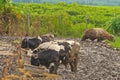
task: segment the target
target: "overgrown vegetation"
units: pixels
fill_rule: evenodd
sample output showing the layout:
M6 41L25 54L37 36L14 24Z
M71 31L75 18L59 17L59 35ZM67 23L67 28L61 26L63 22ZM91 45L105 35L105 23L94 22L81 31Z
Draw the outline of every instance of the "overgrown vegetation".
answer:
M13 25L13 24L17 24L17 23L19 19L18 15L13 9L12 3L11 0L2 0L0 1L0 5L1 9L0 7L1 10L0 15L0 25L4 26L1 28L3 30L0 30L1 33L5 33L8 34L12 31L10 31Z
M10 31L13 32L9 34L14 35L12 34L17 35L19 34L22 35L27 35L31 36L40 35L47 33L52 33L59 37L63 37L80 38L83 34L84 30L89 29L87 28L99 27L103 28L107 30L111 33L115 35L118 35L120 29L119 24L119 17L117 16L120 16L120 7L114 6L96 6L80 5L75 3L69 4L61 2L61 3L52 4L46 3L39 4L35 3L11 3L12 7L12 9L10 5L9 7L13 10L11 10L12 15L14 13L16 18L18 19L14 18L15 21L19 21L18 22L10 25ZM4 13L3 9L0 13ZM1 20L0 23L2 23ZM3 28L5 27L3 26L2 26Z
M108 23L109 27L108 25L108 32L109 30L112 34L116 35L119 35L120 37L120 17L115 17L109 22Z
M14 0L12 1L19 2L29 2L42 3L56 3L61 2L72 3L77 2L75 3L83 4L96 5L120 5L120 1L118 0Z

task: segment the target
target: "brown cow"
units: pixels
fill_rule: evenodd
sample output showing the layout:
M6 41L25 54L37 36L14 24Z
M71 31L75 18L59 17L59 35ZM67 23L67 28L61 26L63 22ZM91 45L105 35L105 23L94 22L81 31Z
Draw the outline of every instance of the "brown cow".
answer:
M114 41L114 36L111 34L110 34L105 30L101 28L94 28L86 30L81 40L83 41L87 39L89 39L93 41L96 39L98 40L98 42L103 40L107 40L106 39L110 41Z

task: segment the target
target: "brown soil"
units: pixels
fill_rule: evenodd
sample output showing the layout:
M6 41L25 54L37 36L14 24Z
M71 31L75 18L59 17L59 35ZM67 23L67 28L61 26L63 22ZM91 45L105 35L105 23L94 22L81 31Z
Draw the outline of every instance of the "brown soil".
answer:
M57 75L51 74L48 73L48 69L47 69L43 66L38 67L32 66L29 64L29 60L30 58L23 53L25 55L22 55L22 59L25 59L22 61L19 57L19 51L16 51L17 48L10 44L15 38L8 39L8 37L1 37L0 40L0 78L3 79L7 78L9 80L120 80L120 50L115 48L110 47L108 44L101 42L102 43L98 42L84 41L76 40L79 41L81 45L79 57L78 70L76 73L71 72L69 66L68 69L64 69L66 68L62 65L59 66L58 73ZM6 69L6 62L8 62L8 66ZM23 62L25 64L22 66ZM5 72L5 70L6 70L8 71ZM5 75L6 72L6 76Z

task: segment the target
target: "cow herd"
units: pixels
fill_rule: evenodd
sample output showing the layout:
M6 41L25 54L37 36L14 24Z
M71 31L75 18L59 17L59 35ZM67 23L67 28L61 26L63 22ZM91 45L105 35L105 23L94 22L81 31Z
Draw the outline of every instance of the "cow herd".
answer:
M24 38L22 41L21 48L26 49L30 49L32 50L32 54L30 55L31 59L30 61L31 65L38 66L42 65L49 69L49 72L55 74L57 73L58 68L62 63L66 68L69 65L71 69L72 72L76 72L77 71L77 67L79 56L78 56L80 52L80 43L76 41L72 40L56 40L54 39L54 35L52 34L45 34L47 35L40 36L33 38ZM84 40L89 38L89 39L93 40L98 39L98 41L103 41L101 40L107 39L113 41L114 41L114 37L106 31L100 28L95 28L87 30L86 30L84 35L83 36L81 40L83 41Z
M73 40L54 40L54 36L50 35L44 35L46 36L41 36L33 38L24 38L22 41L21 48L27 49L31 49L32 51L32 55L30 55L31 58L30 63L31 61L31 65L38 66L42 65L49 69L49 72L55 74L57 73L58 68L61 64L65 65L66 68L69 64L72 72L76 72L77 71L78 55L80 53L79 49L80 51L80 44L77 42Z

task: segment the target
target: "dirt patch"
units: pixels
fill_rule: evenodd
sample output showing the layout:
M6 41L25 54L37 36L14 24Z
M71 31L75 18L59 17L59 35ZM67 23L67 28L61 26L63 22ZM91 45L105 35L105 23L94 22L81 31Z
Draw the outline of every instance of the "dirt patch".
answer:
M28 58L28 62L26 66L25 64L23 68L18 68L18 55L12 56L14 55L9 55L8 57L9 61L8 72L7 70L7 75L14 75L15 78L10 80L22 80L20 79L27 80L25 79L32 80L67 80L120 80L120 50L118 49L113 48L108 45L109 44L97 42L85 41L81 42L83 41L77 40L79 41L81 45L79 57L78 70L76 73L71 72L69 66L67 70L63 65L60 65L58 71L58 75L49 74L47 69L44 67L43 66L39 67L31 66L29 63L29 56ZM2 55L3 53L2 51L7 51L9 49L8 46L6 47L5 48L3 44L1 47L0 45L0 76L2 79L4 70L6 63L6 55ZM11 50L15 50L11 47L13 49L10 49L11 54L16 54ZM3 52L6 54L8 54L7 52ZM6 43L9 44L9 43L10 42ZM10 79L10 76L9 77Z

